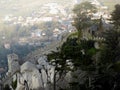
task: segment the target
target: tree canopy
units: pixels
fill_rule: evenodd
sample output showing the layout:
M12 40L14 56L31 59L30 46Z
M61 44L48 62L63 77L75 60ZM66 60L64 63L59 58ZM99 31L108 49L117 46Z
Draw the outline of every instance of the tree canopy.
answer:
M115 5L115 9L112 13L112 21L116 28L120 27L120 4L116 4L118 5Z
M116 5L115 8L116 8L112 15L112 19L114 23L114 27L112 27L104 32L103 35L104 40L98 42L102 44L100 44L100 48L98 49L96 49L94 45L94 44L99 41L92 40L89 40L81 39L81 37L79 37L80 39L80 43L77 43L78 38L74 37L69 37L65 43L61 46L60 50L56 53L53 52L53 53L49 55L52 56L55 61L59 65L61 64L62 67L65 67L63 66L68 64L66 62L68 59L69 61L72 65L73 69L72 67L71 73L73 76L73 78L77 78L77 80L69 84L72 85L72 89L65 89L68 90L75 90L73 89L77 88L77 90L120 90L120 35L119 20L119 15L117 11L119 11L119 5ZM90 8L85 7L83 10L84 5L86 5L86 2L85 4L81 3L81 4L75 6L75 7L73 10L75 14L74 21L74 25L78 31L79 35L81 34L81 30L87 28L88 22L91 22L91 16L88 15L88 10L86 10ZM81 80L79 76L80 73L84 74L83 75L84 82L81 85ZM65 71L69 69L63 68L59 68ZM81 71L79 74L74 73L77 71Z
M75 27L78 31L78 37L79 39L82 35L82 31L81 33L82 30L87 28L87 27L91 26L92 22L91 18L93 13L96 12L97 8L96 10L96 6L95 8L90 2L85 2L75 5L73 11L75 15L73 18L74 18L74 21L73 26L75 26Z

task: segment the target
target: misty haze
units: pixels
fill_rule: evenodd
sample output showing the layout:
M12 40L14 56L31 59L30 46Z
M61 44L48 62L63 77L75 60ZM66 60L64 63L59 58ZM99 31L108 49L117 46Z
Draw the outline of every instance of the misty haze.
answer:
M0 0L0 90L120 90L120 0Z

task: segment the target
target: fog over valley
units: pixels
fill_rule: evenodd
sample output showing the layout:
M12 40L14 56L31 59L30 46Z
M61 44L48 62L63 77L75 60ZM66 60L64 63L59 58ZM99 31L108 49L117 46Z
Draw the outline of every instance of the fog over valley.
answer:
M0 16L3 16L7 14L20 15L24 15L24 16L28 15L34 10L36 10L40 8L43 4L51 2L55 2L59 3L63 5L64 4L72 4L72 0L0 0Z
M120 0L0 0L0 90L120 90Z

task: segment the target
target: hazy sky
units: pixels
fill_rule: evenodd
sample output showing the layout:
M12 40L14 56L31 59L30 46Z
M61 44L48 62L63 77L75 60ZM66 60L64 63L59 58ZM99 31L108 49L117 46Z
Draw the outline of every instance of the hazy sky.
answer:
M63 4L66 3L71 3L75 0L0 0L0 15L3 16L7 14L11 14L20 15L18 14L22 15L27 14L33 10L35 10L39 8L41 8L39 7L45 3L54 2L55 2Z

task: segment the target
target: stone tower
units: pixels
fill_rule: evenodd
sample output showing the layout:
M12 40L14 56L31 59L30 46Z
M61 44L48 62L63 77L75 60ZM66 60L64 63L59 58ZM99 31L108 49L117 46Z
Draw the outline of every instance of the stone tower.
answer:
M7 56L8 60L8 74L12 74L19 70L20 68L20 66L18 60L18 56L17 55L13 53L14 54L10 54Z

